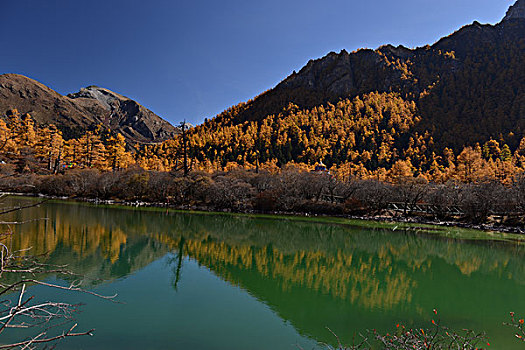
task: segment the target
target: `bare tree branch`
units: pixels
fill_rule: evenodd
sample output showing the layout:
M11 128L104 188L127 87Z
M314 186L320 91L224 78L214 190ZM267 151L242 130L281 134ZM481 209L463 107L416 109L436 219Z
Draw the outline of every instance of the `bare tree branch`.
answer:
M48 338L43 338L47 333L43 332L38 335L30 340L20 342L11 344L4 345L0 345L0 349L11 349L17 347L27 348L28 345L36 344L47 343L63 339L67 337L86 336L86 335L93 336L94 329L85 332L77 333L73 333L74 328L76 328L77 324L76 324L68 330L68 331L56 336Z

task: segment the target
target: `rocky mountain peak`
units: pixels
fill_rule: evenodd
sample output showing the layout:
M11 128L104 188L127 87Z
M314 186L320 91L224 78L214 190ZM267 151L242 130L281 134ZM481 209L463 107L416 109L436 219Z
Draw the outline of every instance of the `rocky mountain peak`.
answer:
M525 0L517 0L515 4L511 6L507 12L506 16L504 17L503 21L505 21L513 19L525 19Z
M79 92L67 95L69 99L82 106L93 114L102 116L103 124L114 130L119 130L126 138L131 140L148 141L161 141L172 137L177 133L177 129L137 102L129 98L102 87L92 85L84 88L81 88Z
M92 85L85 88L81 88L79 92L67 95L70 99L86 99L95 100L99 102L104 108L108 110L112 110L118 102L124 101L128 101L129 99L125 97L110 90L96 86Z

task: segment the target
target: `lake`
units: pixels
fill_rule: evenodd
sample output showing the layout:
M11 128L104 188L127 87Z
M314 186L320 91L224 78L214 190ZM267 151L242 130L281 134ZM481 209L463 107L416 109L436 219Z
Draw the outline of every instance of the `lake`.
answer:
M510 242L459 240L421 231L396 228L371 228L369 223L333 223L312 219L170 212L163 209L138 209L97 206L71 202L48 202L39 206L4 216L3 220L28 222L14 227L14 233L7 242L12 249L31 248L33 254L49 253L45 260L52 264L67 264L69 269L84 276L83 287L107 295L118 293L118 304L84 294L60 291L39 286L29 287L29 294L44 300L60 300L85 304L76 317L79 331L95 328L94 337L71 338L59 344L59 348L88 349L327 349L321 343L336 344L327 326L346 343L352 343L358 333L373 329L385 332L395 329L397 323L419 327L430 327L433 309L437 309L443 324L454 329L468 328L488 333L492 349L521 349L510 327L504 326L510 311L525 314L525 250L522 244ZM34 203L35 199L12 197L3 202L4 207ZM21 335L10 332L1 334L0 342L10 341ZM43 279L64 284L70 283L47 274Z

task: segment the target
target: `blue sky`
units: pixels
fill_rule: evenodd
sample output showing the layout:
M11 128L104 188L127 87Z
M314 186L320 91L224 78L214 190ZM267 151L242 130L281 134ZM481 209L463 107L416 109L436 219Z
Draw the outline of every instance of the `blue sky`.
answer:
M195 0L191 1L169 0L88 0L0 0L1 25L0 44L0 73L20 73L35 79L63 94L77 91L82 87L93 85L105 87L134 99L174 124L184 119L196 125L239 102L247 100L274 86L293 71L298 70L313 58L319 58L332 51L351 51L364 47L374 48L387 43L412 47L435 43L438 39L475 20L484 23L498 23L514 0L368 0L268 0L255 2L248 0Z

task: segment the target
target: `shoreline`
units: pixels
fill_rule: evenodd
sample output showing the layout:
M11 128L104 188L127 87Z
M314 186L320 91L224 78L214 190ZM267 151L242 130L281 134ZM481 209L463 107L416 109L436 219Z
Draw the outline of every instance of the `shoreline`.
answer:
M395 231L399 225L416 230L432 231L433 228L448 229L474 230L488 234L509 234L515 236L513 240L525 240L525 227L510 226L486 223L484 224L473 224L459 221L447 220L434 220L419 216L404 217L384 214L385 215L336 215L295 212L283 212L277 211L269 212L265 212L253 210L237 211L226 209L221 210L203 206L175 206L168 203L156 202L113 200L107 200L79 197L51 196L42 194L7 192L0 192L2 195L26 197L29 198L41 198L50 200L85 203L97 206L124 207L132 209L139 208L165 209L171 211L187 213L230 215L250 215L270 218L277 217L285 219L320 219L321 221L330 222L330 219L347 220L349 225L354 221L368 222L370 223L374 222L385 225Z

